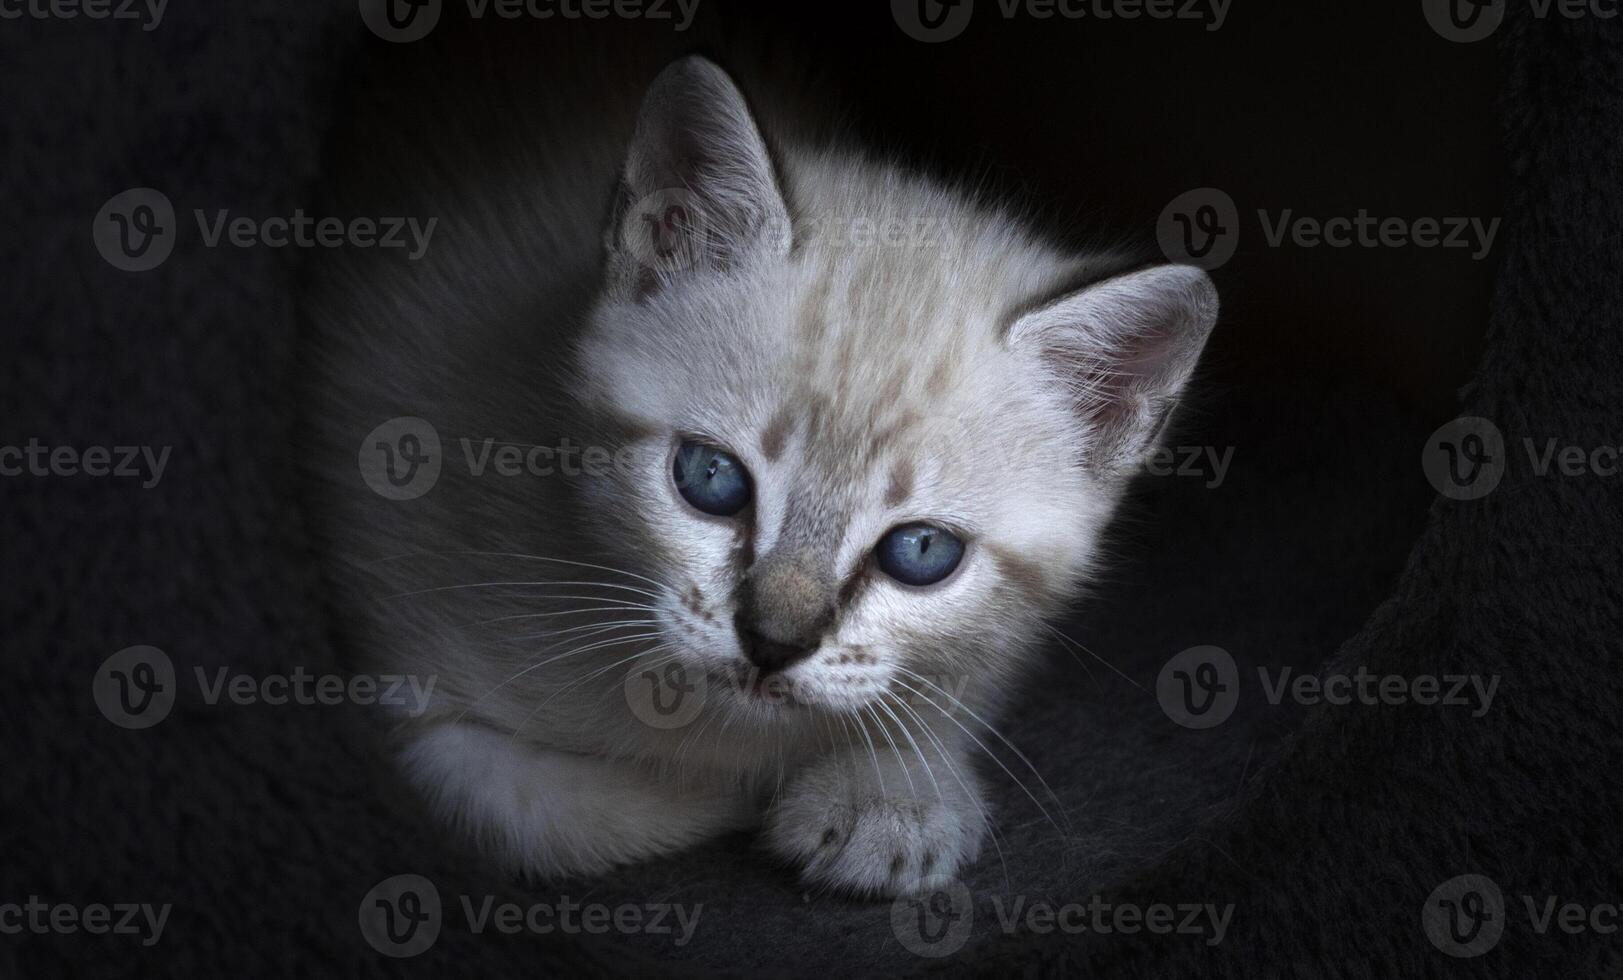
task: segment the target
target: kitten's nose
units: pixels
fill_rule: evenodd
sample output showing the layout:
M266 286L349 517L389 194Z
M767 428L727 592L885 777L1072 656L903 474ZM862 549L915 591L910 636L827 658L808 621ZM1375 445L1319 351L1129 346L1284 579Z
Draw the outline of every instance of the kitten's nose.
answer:
M806 658L815 650L815 646L805 646L775 641L751 629L740 620L736 625L741 646L750 662L767 674L781 671Z
M737 630L745 655L759 668L769 672L782 670L809 656L821 642L822 635L834 619L834 591L830 580L811 555L779 549L758 561L745 575L738 598Z

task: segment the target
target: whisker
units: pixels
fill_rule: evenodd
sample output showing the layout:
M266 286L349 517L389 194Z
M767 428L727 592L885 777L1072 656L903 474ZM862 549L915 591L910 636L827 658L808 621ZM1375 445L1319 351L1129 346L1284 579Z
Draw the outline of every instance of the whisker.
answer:
M414 557L494 557L555 563L610 572L627 576L661 588L672 589L670 583L658 580L623 569L604 565L557 558L519 553L479 551L453 551L449 552L422 552L401 554L359 563L363 566L401 560Z
M545 618L593 613L644 611L658 611L650 607L635 605L605 605L607 606L583 607L560 611L519 614L494 618L458 625L457 629L471 629L510 621Z
M669 644L657 644L652 648L640 650L625 658L611 663L569 683L551 694L532 710L515 732L515 737L530 720L553 700L562 695L620 666L631 662L656 651L668 648ZM642 639L659 638L664 634L656 632L627 638L620 638L610 641L603 641L605 644L636 641Z
M1000 835L988 809L974 791L970 790L946 746L914 708L897 696L896 705L918 723L920 731L935 748L940 759L948 769L949 774L960 787L969 801L976 809L998 855L1006 892L1012 890L1009 877L1006 858L999 841Z
M893 720L913 749L935 789L938 800L945 801L939 784L934 775L933 769L903 720L885 701L885 696L892 692L882 691L876 705L880 708Z
M893 740L875 711L874 715L875 723L878 727L881 734L895 755L898 766L902 770L909 789L910 799L918 799L917 790L913 782L909 768L903 759L895 741ZM872 705L863 707L865 713Z
M629 637L613 637L581 646L530 665L520 670L474 700L454 719L460 722L472 708L506 686L533 671L560 660L619 643L629 642L649 636L658 636L658 633ZM544 652L562 644L561 642L543 648L540 652Z
M383 597L387 600L405 598L447 591L481 588L506 587L579 586L621 590L644 595L652 599L659 600L660 596L642 589L617 584L586 581L501 581L496 582L470 583L437 587L395 594ZM602 599L603 597L584 597ZM557 598L573 598L565 596Z
M976 713L958 698L926 677L905 667L897 666L901 671L932 687L951 702L956 705L1005 745L1033 774L1053 801L1063 816L1066 812L1065 806L1040 772L1024 753L996 727Z
M1148 694L1147 690L1135 680L1081 643L1050 624L1044 623L1044 627L1062 640L1076 647L1095 659L1142 692Z
M923 699L945 717L956 725L990 758L999 766L1032 801L1050 822L1055 826L1056 830L1064 831L1025 783L1021 780L983 743L965 726L926 695L902 681L897 680L898 684ZM1055 795L1049 790L1051 796ZM1038 779L1041 780L1040 773Z
M879 783L881 797L888 796L875 747L865 728L861 714L853 717L856 729L865 742L872 760L876 777Z
M506 639L502 642L525 642L551 636L587 631L584 635L593 635L613 629L631 626L643 627L658 626L657 621L644 618L615 621L611 623L590 623L562 629L523 634Z

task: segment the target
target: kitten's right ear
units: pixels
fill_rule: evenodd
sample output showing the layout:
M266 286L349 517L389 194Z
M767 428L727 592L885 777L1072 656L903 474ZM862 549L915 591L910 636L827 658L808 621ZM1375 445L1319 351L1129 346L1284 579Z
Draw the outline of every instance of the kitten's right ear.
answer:
M788 215L767 148L740 90L722 68L705 58L690 55L671 64L656 77L642 101L622 173L615 214L608 231L611 285L641 298L694 271L725 270L761 253L785 254L790 240Z
M1023 316L1009 328L1008 343L1035 355L1069 397L1090 435L1084 452L1092 468L1105 472L1130 472L1152 448L1190 376L1216 320L1219 304L1215 287L1204 271L1189 265L1159 265L1108 279L1062 297Z

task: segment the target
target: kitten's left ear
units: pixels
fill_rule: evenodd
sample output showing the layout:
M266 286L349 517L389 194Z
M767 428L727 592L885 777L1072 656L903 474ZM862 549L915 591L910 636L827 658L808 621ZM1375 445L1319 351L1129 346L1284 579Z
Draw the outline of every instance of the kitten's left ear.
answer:
M1214 285L1203 270L1188 265L1162 265L1111 278L1063 297L1022 316L1009 328L1010 347L1034 352L1067 391L1090 434L1085 456L1093 469L1118 472L1139 464L1150 450L1188 380L1217 317L1218 299Z
M608 230L611 274L640 296L693 271L727 269L760 254L785 254L790 246L789 218L766 145L739 88L719 65L696 55L674 61L655 78L641 104L623 170L615 218Z

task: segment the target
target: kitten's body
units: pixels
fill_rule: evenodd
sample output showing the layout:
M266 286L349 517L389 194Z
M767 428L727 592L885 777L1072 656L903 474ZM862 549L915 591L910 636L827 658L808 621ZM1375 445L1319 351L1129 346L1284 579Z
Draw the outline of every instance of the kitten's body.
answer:
M598 94L602 112L547 122L553 140L539 147L465 121L459 148L428 144L375 118L377 165L399 170L356 183L343 205L359 213L439 216L438 238L420 263L369 253L315 269L307 302L315 329L321 525L332 548L343 621L375 670L437 677L430 709L399 724L405 768L440 811L513 867L542 872L592 870L669 851L728 829L764 823L768 845L814 878L860 892L905 892L976 857L987 822L971 759L1047 616L1080 585L1131 468L1164 420L1216 314L1209 283L1196 270L1156 269L1077 291L1121 268L1116 257L1066 255L1010 218L897 168L767 123L771 160L733 84L709 63L689 60L660 75L633 128L633 100ZM379 422L407 415L431 422L443 443L443 471L430 492L392 501L366 489L355 451ZM749 467L755 494L747 514L723 520L687 508L671 483L670 448L687 435L727 448ZM916 589L883 577L869 557L875 541L897 523L927 519L959 530L970 543L960 568L940 584ZM627 461L595 476L471 476L460 439L532 446L599 446ZM814 653L776 675L796 703L776 704L752 691L739 624L809 617L821 609ZM672 666L701 689L698 712L672 726L637 703L644 673ZM853 244L869 228L903 229L874 244ZM536 98L568 105L556 87Z

